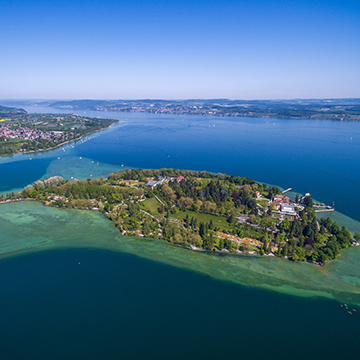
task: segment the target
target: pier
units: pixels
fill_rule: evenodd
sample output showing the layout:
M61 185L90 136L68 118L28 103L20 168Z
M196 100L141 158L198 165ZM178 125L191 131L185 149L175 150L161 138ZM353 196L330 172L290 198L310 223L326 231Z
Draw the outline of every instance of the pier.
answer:
M294 189L290 188L289 188L287 189L283 191L282 190L282 194L284 194Z
M321 209L315 210L315 213L328 212L332 212L336 210L333 208L329 208L331 209Z

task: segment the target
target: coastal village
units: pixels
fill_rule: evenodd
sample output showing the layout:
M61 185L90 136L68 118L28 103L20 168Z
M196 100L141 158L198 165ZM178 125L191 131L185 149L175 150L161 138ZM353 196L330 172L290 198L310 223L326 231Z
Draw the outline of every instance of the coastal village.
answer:
M169 169L153 170L126 169L110 174L108 178L64 181L60 176L38 181L18 194L0 195L0 201L14 201L18 199L35 199L43 202L47 205L70 209L75 208L99 211L113 221L122 235L161 239L197 251L211 251L219 253L246 254L281 257L295 261L306 261L321 265L339 256L342 248L351 246L360 242L360 234L353 235L343 226L342 228L330 218L318 218L315 213L333 211L333 207L315 203L309 193L302 196L296 195L294 201L286 195L292 188L281 192L279 188L254 182L250 179L211 173L205 171L199 172Z
M4 141L8 141L8 139L19 139L31 141L36 140L45 140L51 142L63 142L68 140L74 136L74 132L66 133L62 131L42 131L37 129L19 126L20 127L15 128L11 125L0 125L0 137ZM6 120L5 118L0 121Z
M0 116L0 155L10 155L16 153L20 153L47 150L61 145L69 141L76 140L84 136L99 130L107 128L118 120L90 118L69 114L64 114L60 116L52 114L29 114L24 111L8 111L10 112Z

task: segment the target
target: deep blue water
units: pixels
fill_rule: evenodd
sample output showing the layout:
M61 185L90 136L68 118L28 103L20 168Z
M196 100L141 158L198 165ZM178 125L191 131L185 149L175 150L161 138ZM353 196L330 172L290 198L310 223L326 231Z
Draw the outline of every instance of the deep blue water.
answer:
M356 336L360 327L359 315L349 316L336 302L320 300L307 300L248 288L213 280L208 277L137 258L133 256L105 251L85 250L66 250L27 255L0 262L0 280L0 336L1 358L6 359L216 359L262 358L321 359L358 358L359 345Z
M21 163L15 162L10 162L1 164L1 179L0 192L9 192L13 189L19 189L31 184L42 177L52 160L51 158L44 158L40 159L35 159L31 161L22 161Z

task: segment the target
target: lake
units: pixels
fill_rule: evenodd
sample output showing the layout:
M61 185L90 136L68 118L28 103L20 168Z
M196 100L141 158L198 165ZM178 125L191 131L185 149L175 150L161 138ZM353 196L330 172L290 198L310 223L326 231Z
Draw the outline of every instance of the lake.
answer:
M119 358L134 359L246 357L299 358L305 355L310 358L334 358L356 356L360 347L351 337L359 328L358 312L348 315L339 302L347 302L360 307L360 249L346 249L340 259L323 268L305 264L296 264L280 259L237 256L217 256L207 253L199 254L158 241L121 237L111 223L99 213L75 210L50 209L34 202L0 205L1 242L0 265L2 295L0 302L1 313L0 340L6 358ZM18 155L0 160L0 190L4 192L19 189L39 179L54 175L82 179L107 175L111 172L125 167L146 168L168 167L218 172L250 177L257 181L295 189L292 194L310 192L315 200L330 204L333 200L337 211L334 215L352 231L360 231L359 188L359 158L360 130L358 123L310 120L228 118L147 114L73 111L79 115L116 118L121 121L110 129L51 152L36 154ZM57 112L51 108L25 108L32 112Z

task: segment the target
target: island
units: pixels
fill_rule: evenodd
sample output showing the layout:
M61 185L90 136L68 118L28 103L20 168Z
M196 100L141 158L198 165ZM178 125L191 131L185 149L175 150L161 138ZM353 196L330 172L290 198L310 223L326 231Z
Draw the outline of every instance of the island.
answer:
M6 202L24 200L34 200L41 201L48 206L71 209L98 210L114 222L122 235L160 239L197 251L214 251L219 253L246 254L280 257L294 261L305 261L320 265L338 257L343 249L360 243L360 233L351 234L345 226L341 227L329 217L317 219L317 212L333 211L333 207L313 202L309 193L302 196L296 195L295 200L291 200L277 187L258 183L247 177L237 177L220 173L216 174L205 171L190 171L170 169L151 170L147 169L125 169L112 173L106 178L68 181L56 176L37 181L20 192L0 196L0 202Z
M0 106L0 155L11 155L17 153L23 153L48 150L58 147L70 141L78 140L84 136L109 127L118 120L110 119L102 119L79 116L71 114L30 114L22 109Z

